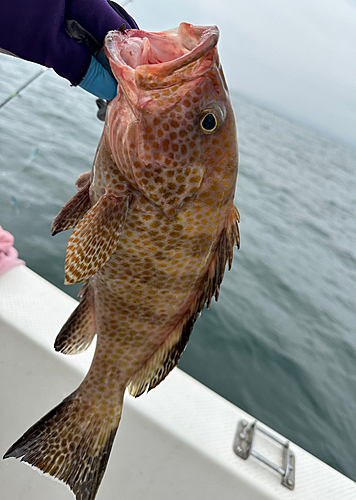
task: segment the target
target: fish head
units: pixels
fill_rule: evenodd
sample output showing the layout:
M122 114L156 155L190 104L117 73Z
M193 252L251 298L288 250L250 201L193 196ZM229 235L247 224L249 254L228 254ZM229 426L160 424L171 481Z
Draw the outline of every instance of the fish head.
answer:
M195 26L183 22L178 28L159 33L151 33L139 30L118 31L110 32L106 37L105 48L113 72L118 82L118 95L109 107L107 122L110 146L116 162L124 172L129 182L146 196L169 218L173 218L183 205L197 195L207 171L227 161L237 161L237 148L235 122L228 91L216 48L220 32L216 26Z

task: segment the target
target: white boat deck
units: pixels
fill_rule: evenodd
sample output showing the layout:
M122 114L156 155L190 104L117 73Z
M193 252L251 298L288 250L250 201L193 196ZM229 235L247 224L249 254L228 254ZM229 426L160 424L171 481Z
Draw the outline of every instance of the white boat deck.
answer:
M356 484L291 442L291 448L296 458L296 485L293 491L281 485L281 476L251 456L245 461L235 455L232 447L238 421L243 418L251 422L252 417L176 368L159 387L137 399L127 395L122 419L105 475L96 500L157 500L161 499L178 500L217 500L280 500L354 500L356 496ZM1 395L0 418L0 450L2 455L23 432L76 388L88 370L94 347L82 354L71 357L56 353L52 346L57 333L77 302L24 266L17 266L0 277L0 379ZM13 459L0 462L0 498L15 500L71 500L74 495L62 485L41 475ZM282 463L281 447L260 434L255 445L259 452L278 463Z

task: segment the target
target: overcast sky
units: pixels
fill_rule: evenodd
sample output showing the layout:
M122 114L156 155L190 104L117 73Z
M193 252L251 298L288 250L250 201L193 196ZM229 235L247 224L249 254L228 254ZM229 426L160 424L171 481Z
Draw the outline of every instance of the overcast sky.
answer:
M183 21L201 25L217 24L221 33L219 49L223 66L230 88L240 92L280 112L310 124L333 135L356 145L356 1L352 0L180 0L176 2L165 0L134 0L130 3L122 2L144 30L159 31L175 27Z

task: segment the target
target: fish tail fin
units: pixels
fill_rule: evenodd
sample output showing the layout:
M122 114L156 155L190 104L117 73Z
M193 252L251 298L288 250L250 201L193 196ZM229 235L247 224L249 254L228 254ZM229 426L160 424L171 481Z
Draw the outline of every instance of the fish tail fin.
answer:
M67 484L75 495L77 500L94 500L99 486L105 471L113 442L119 423L122 409L114 411L110 407L105 414L92 407L91 403L85 401L79 388L29 429L8 449L3 458L16 457Z

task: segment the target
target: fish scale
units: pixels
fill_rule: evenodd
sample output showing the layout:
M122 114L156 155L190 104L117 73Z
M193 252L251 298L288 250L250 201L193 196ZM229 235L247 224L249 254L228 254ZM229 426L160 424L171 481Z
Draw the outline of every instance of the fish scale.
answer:
M79 191L63 208L52 226L53 234L69 228L75 228L68 242L65 269L66 283L85 281L81 302L57 336L54 348L68 355L86 349L97 333L97 345L89 372L78 389L27 431L6 453L5 458L12 456L20 458L68 484L78 500L93 500L105 471L108 458L121 416L125 387L136 397L158 385L176 365L188 341L195 322L205 305L218 296L226 264L231 267L234 245L239 246L238 212L233 203L236 182L238 157L235 120L216 47L218 32L217 27L196 27L183 22L178 29L156 34L136 30L109 33L104 46L119 87L117 96L109 106L103 132L94 161L92 173L83 173L76 184Z

